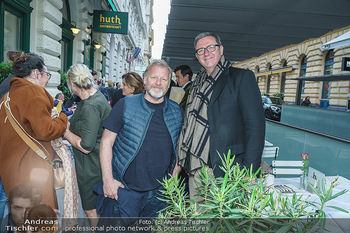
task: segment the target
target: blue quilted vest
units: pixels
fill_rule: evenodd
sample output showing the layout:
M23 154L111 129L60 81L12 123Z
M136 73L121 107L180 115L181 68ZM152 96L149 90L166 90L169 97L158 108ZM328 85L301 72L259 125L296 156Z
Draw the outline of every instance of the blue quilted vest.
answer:
M126 188L128 188L123 178L127 169L136 156L143 142L152 117L155 110L151 109L147 104L144 97L144 93L125 97L125 101L123 117L123 126L118 134L113 147L113 157L112 161L113 175L115 179L123 183ZM177 156L176 151L176 147L180 130L182 125L182 116L180 108L174 101L164 98L165 104L163 110L164 122L171 136L174 154L172 155L171 162L168 172L171 174L175 165Z

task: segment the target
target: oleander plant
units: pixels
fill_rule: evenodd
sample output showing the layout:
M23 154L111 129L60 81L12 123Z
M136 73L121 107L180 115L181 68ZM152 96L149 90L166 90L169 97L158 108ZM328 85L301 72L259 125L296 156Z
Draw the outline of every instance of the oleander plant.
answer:
M319 198L320 202L309 201L307 197L300 196L295 194L288 196L276 191L271 187L264 187L264 180L265 178L260 170L253 174L250 169L234 165L234 158L229 151L227 155L220 156L223 162L223 166L221 168L225 173L224 177L218 178L214 178L208 174L204 166L202 167L199 177L198 189L200 197L199 201L190 200L188 195L185 191L185 186L183 181L177 176L164 179L162 183L164 190L162 190L162 200L166 201L168 205L159 215L159 219L156 223L155 229L164 232L177 232L187 230L186 232L197 232L203 227L201 231L212 232L299 232L318 232L323 230L327 230L326 225L327 218L324 210L327 202L344 194L348 190L343 190L337 193L333 193L333 189L338 183L337 178L328 188L325 180L320 187L315 187L308 183L310 187ZM327 206L346 213L350 212L339 207L331 206ZM170 228L167 223L172 220ZM159 221L163 219L168 221ZM261 178L257 178L259 174Z

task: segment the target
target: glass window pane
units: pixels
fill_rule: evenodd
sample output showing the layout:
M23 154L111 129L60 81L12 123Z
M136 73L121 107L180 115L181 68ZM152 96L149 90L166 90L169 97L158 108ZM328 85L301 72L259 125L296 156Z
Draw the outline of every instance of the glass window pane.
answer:
M322 99L330 99L331 91L331 87L332 81L324 81L323 84Z
M335 51L331 50L327 53L325 61L324 73L325 75L329 75L333 74L334 56L334 52ZM325 81L323 82L322 93L322 99L330 99L331 91L331 86L332 82L330 81Z
M4 11L4 16L5 14L4 21L4 36L5 34L4 38L4 58L6 58L6 53L9 51L16 50L20 50L21 48L20 44L21 40L21 27L22 19L14 15L7 11Z
M326 66L325 69L325 75L331 75L333 72L333 65L329 65L331 66Z

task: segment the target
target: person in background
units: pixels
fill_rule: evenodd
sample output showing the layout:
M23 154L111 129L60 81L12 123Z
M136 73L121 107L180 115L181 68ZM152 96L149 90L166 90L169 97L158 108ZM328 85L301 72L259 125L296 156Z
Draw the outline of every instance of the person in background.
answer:
M51 144L51 140L61 137L64 133L67 127L67 117L64 113L60 113L58 117L54 119L51 118L51 113L54 106L54 101L51 95L46 91L45 87L50 79L51 75L47 70L43 58L33 53L25 53L21 51L9 51L7 54L8 59L13 62L13 71L15 76L10 82L10 90L8 96L4 95L0 102L0 176L7 195L15 187L21 184L31 184L31 180L46 180L43 184L43 203L57 210L57 205L56 196L53 184L53 170L51 164L42 158L28 146L15 130L8 119L5 109L7 108L11 113L23 130L28 133L35 142L44 152L51 162L53 158L53 150ZM33 173L34 169L41 172Z
M174 80L171 79L170 86L166 94L165 95L168 99L170 96L170 94L172 87L177 87L177 85Z
M0 83L0 100L3 96L3 95L7 93L10 89L10 82L12 79L13 78L16 76L12 74L10 74L7 78Z
M111 80L112 79L108 80L107 85L108 83L108 87L114 88L115 85L113 81ZM108 88L107 87L107 89L108 89Z
M56 107L61 100L61 110L65 115L66 113L67 117L72 115L74 112L76 107L74 106L71 107L67 109L64 105L63 102L64 104L65 97L63 93L60 92L56 94L54 102L54 107Z
M102 87L103 81L101 80L97 80L98 90L105 96L106 100L110 103L110 97L106 88L104 87Z
M158 180L162 180L169 174L178 174L180 167L176 165L176 149L177 141L182 122L182 108L177 104L164 96L170 84L171 69L165 61L158 60L151 63L145 71L144 84L147 92L126 97L120 100L115 106L104 124L105 128L100 149L100 158L103 177L103 192L105 197L116 200L114 204L114 213L111 217L156 217L159 211L165 208L166 203L158 199L159 191L162 187Z
M7 208L7 202L8 200L7 195L3 186L1 179L1 176L0 179L0 219L2 219L3 218L5 213L5 209Z
M224 58L224 48L218 35L214 33L206 32L199 34L195 39L194 43L195 49L195 55L202 67L193 83L188 97L185 114L185 118L180 135L178 151L180 164L189 174L189 181L190 199L198 199L197 185L195 178L204 163L209 174L213 174L216 178L224 176L224 172L220 168L222 162L219 155L227 154L231 149L231 155L235 155L234 165L237 163L248 168L252 167L253 174L260 167L265 135L265 121L263 109L261 102L261 94L252 71L232 67L229 61Z
M76 108L76 107L80 101L80 97L74 94L73 93L70 99L66 101L65 106L65 108L69 108L68 109L72 107Z
M127 73L122 76L123 84L122 88L122 92L124 96L128 96L143 93L144 91L144 83L141 77L138 73L134 72L131 72Z
M106 88L102 86L103 84L103 80L98 78L97 72L95 70L91 70L91 74L93 77L94 82L97 86L98 84L98 90L105 96L106 100L110 103L110 97L108 93Z
M101 171L99 157L99 150L103 129L102 125L107 118L111 108L103 95L94 86L94 80L87 66L82 64L72 65L67 73L68 79L68 84L72 92L73 93L80 97L81 100L70 120L70 125L69 130L65 131L64 138L72 144L73 150L77 177L79 190L82 202L82 206L90 222L91 226L96 226L98 219L95 204L97 195L92 190L93 185L101 181Z
M179 105L185 110L186 105L188 96L191 86L192 82L191 81L193 74L193 73L190 67L186 65L182 65L177 67L176 67L174 71L176 76L176 80L179 87L182 87L185 92L185 94L182 99Z
M306 96L301 105L302 106L310 106L311 102L310 100L310 96Z
M98 76L96 71L95 70L91 70L91 75L92 73L93 79L95 84L98 85L98 81L97 83L98 79Z
M108 80L108 87L106 88L108 93L111 100L111 105L112 107L117 103L119 99L123 97L122 91L118 89L114 88L114 84L112 80Z

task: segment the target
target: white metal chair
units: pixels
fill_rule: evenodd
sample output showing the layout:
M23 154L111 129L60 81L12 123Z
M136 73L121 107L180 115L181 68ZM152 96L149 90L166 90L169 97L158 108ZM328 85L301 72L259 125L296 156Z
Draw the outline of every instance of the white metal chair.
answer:
M303 174L302 170L300 168L304 165L304 161L295 161L277 160L273 160L272 163L272 173L275 175L299 175Z
M279 152L279 147L267 146L265 146L263 150L262 157L263 158L272 158L276 160Z

